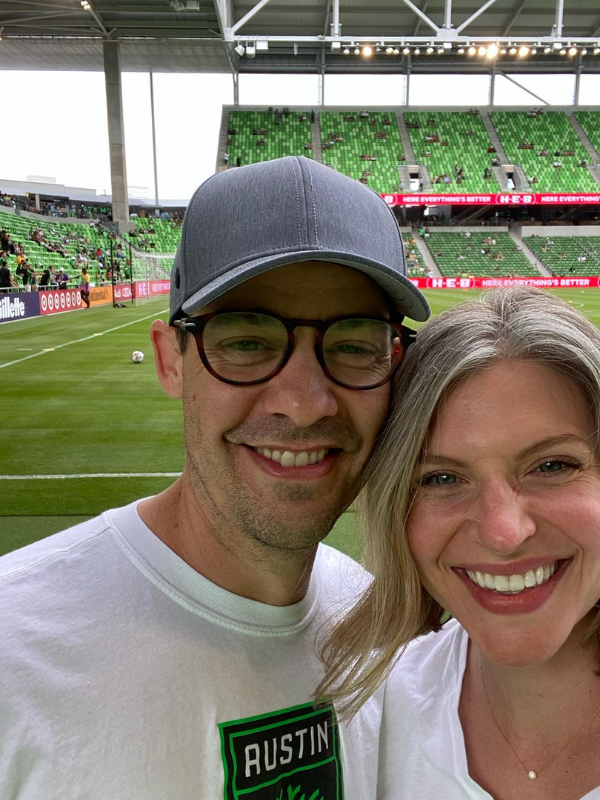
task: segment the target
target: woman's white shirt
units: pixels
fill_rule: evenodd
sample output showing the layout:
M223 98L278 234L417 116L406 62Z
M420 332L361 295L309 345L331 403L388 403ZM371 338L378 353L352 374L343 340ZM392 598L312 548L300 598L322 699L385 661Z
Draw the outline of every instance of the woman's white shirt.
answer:
M417 639L409 645L387 680L381 736L377 800L431 800L436 797L445 800L493 800L491 795L469 776L464 738L458 711L468 647L468 634L456 620L451 620L440 631ZM600 786L585 795L581 800L600 800Z

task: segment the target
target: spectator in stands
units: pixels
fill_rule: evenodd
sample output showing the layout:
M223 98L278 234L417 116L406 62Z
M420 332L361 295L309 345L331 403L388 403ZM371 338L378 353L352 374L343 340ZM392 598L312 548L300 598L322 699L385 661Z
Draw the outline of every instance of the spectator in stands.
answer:
M0 293L8 293L11 288L16 288L17 285L7 265L7 260L4 258L0 260Z
M238 155L236 158L236 166L239 167L240 167L242 162L241 161L241 157Z

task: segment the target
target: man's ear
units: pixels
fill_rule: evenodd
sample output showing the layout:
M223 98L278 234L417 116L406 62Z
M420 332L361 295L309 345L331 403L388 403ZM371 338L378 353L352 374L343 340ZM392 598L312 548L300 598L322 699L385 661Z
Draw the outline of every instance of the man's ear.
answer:
M160 383L166 394L175 399L181 399L183 392L183 378L182 374L183 364L183 359L177 339L175 329L161 320L153 320L150 329L150 338L153 345L156 369Z

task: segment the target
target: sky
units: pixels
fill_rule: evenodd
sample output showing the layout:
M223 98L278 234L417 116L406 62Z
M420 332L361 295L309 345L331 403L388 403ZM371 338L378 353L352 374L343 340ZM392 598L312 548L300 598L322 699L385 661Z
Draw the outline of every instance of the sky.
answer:
M95 190L99 193L111 192L104 77L100 72L56 72L0 71L0 90L4 108L15 112L0 131L0 179L26 180L29 175L55 178L58 183ZM189 74L155 73L153 77L156 127L158 188L160 200L187 200L200 183L215 172L222 106L233 104L233 86L231 74ZM122 82L128 185L133 196L154 198L150 92L150 76L146 73L123 73ZM368 106L399 106L406 103L405 75L325 75L325 105ZM239 79L239 105L301 105L318 109L318 75L240 75ZM410 81L409 104L430 106L451 105L487 105L489 94L489 75L413 75ZM512 76L544 99L560 106L573 104L574 75L516 75ZM501 76L496 78L495 103L499 105L542 105L536 99ZM580 104L597 104L600 93L600 75L581 75ZM26 110L21 119L16 114L26 98Z

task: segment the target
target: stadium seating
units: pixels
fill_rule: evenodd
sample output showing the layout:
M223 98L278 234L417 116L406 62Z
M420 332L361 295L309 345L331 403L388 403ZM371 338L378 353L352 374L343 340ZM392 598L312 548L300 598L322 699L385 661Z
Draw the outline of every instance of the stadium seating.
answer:
M525 243L550 272L557 276L579 276L600 275L600 237L554 236L529 236L522 239Z
M517 245L507 232L488 229L482 232L469 232L468 236L463 232L441 232L431 231L425 241L442 274L447 277L460 276L491 277L514 276L540 276L539 272L522 251L517 250ZM493 257L502 254L502 259Z
M404 155L396 120L393 112L362 112L366 117L361 117L361 110L349 112L321 112L319 116L322 142L322 162L353 178L361 181L380 193L391 193L400 191L398 165L404 163Z
M521 164L528 179L537 178L537 182L532 182L532 190L540 192L598 192L598 186L585 166L580 166L582 161L591 161L588 154L565 113L556 111L546 111L534 115L530 112L522 111L490 112L490 117L505 148L508 157L512 163ZM558 160L563 166L557 167L552 165ZM572 151L573 155L564 155L564 151ZM538 155L539 152L547 152L547 155Z
M415 243L415 239L408 233L403 233L402 238L404 249L406 264L407 265L406 272L408 277L425 277L427 274L427 268L424 263L421 254L417 248Z
M500 187L490 165L494 154L487 151L491 144L485 125L480 116L466 111L454 112L442 112L437 110L429 112L405 112L404 117L417 163L428 166L433 183L432 193L484 193L500 191ZM457 184L456 167L464 169L464 176ZM449 182L434 182L443 175L448 176ZM490 178L483 178L485 168L489 170ZM426 137L437 137L437 141L426 141Z
M241 165L245 165L274 159L291 155L301 155L312 158L312 151L303 146L312 143L310 111L301 112L297 111L291 112L286 115L272 111L231 111L229 117L227 151L229 155L229 165L236 165L238 157Z
M135 220L136 226L134 234L129 236L132 245L135 249L147 252L166 253L172 253L176 251L181 237L181 225L169 220L162 219L158 217L147 218L139 217Z
M600 112L594 111L577 111L573 114L584 130L597 152L600 153Z
M84 248L91 252L88 257L88 270L93 280L96 280L96 258L90 254L100 248L105 254L110 246L110 237L106 231L87 225L61 222L53 218L49 221L42 221L37 218L24 217L0 211L0 229L7 231L13 241L22 244L26 258L37 273L47 268L64 271L72 277L80 275L80 267L74 264L78 252ZM41 228L47 241L61 248L65 254L49 251L42 245L30 239L30 231ZM9 254L8 261L9 268L14 275L16 267L16 256ZM70 237L71 241L65 243L65 237Z

